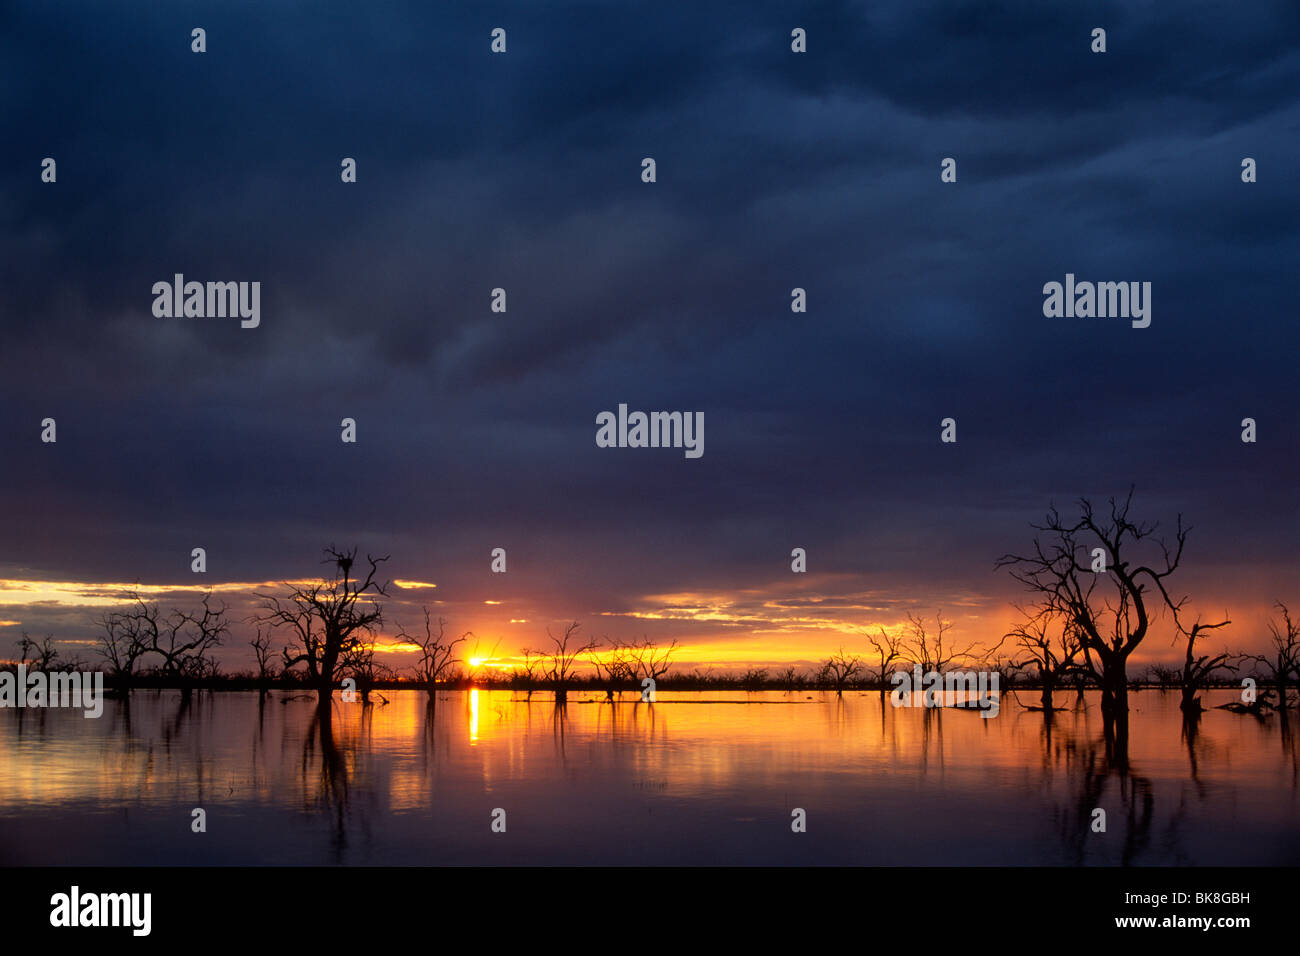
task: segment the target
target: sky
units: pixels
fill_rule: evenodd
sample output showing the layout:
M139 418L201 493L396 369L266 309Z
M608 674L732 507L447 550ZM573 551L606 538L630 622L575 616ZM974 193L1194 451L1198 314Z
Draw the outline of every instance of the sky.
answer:
M132 582L181 607L214 586L242 617L257 590L320 573L326 544L389 556L386 576L422 586L391 587L386 631L418 625L425 605L502 661L573 619L594 637L678 639L682 666L812 663L841 646L865 651L864 633L941 610L966 640L997 640L1025 596L994 561L1029 546L1047 507L1136 491L1134 513L1170 528L1180 513L1193 528L1175 588L1209 616L1229 612L1228 646L1258 648L1273 601L1298 602L1294 272L1300 245L1300 9L1293 3L1018 3L225 3L4 5L0 24L0 657L28 630L89 654L96 618ZM154 316L152 286L179 272L189 280L261 282L261 322ZM703 412L705 451L596 447L596 414L618 408ZM1043 285L1078 279L1152 282L1151 323L1043 316ZM237 624L225 663L246 667L249 625ZM1164 632L1149 638L1148 655L1178 655ZM190 572L191 548L206 549L207 574ZM1241 182L1242 157L1256 159L1258 182ZM943 158L957 159L957 182L940 182ZM807 573L791 573L794 547L807 549ZM957 420L957 442L939 441L943 418ZM357 182L340 181L342 158L357 160ZM793 28L807 30L807 53L790 51ZM41 182L42 158L57 160L57 182ZM1107 30L1107 52L1091 53L1093 28ZM496 547L507 549L507 573L489 570ZM57 443L40 441L44 418L57 420ZM1244 417L1257 420L1257 442L1240 441ZM191 52L192 28L206 29L206 53ZM793 288L806 289L807 312L790 311ZM491 311L492 289L507 290L507 312ZM490 52L495 27L506 29L507 52ZM358 423L356 443L339 440L347 417ZM642 182L643 158L656 159L656 182Z

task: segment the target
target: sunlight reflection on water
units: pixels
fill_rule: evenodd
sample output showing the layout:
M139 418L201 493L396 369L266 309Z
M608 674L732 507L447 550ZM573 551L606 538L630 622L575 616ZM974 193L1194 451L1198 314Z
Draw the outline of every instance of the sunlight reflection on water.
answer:
M956 710L894 709L875 692L660 692L653 706L630 694L612 707L597 693L575 692L559 710L548 695L479 691L441 693L434 713L420 691L384 691L388 705L335 704L324 722L311 699L282 692L200 694L186 707L178 691L136 691L129 707L110 699L99 721L63 711L0 711L0 863L113 864L505 864L509 863L983 865L1052 864L1295 865L1300 859L1296 820L1300 759L1292 728L1210 709L1192 741L1183 736L1176 694L1134 693L1128 774L1107 768L1096 696L1056 715L1049 734L1042 714L1025 711L1007 694L996 719ZM1107 810L1107 833L1092 833L1089 824L1095 806ZM190 832L191 809L207 811L207 833ZM807 810L807 833L791 833L791 811ZM494 808L506 810L506 833L489 830ZM1224 690L1209 695L1210 707L1234 697Z

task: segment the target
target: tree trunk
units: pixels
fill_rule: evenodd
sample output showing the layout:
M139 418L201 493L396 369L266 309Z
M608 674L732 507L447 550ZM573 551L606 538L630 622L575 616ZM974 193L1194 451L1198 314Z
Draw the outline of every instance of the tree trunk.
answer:
M1123 659L1110 664L1103 673L1102 685L1102 708L1105 736L1108 754L1115 763L1123 766L1127 761L1128 725L1128 693L1126 669Z

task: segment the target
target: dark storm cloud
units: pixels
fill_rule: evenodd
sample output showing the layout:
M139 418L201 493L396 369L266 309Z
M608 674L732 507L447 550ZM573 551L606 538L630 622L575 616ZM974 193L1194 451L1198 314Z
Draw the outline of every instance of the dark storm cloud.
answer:
M190 546L208 546L214 575L227 581L312 573L322 543L355 541L394 555L393 574L473 592L492 546L511 548L514 592L588 611L627 608L644 593L764 586L780 578L792 545L808 547L818 570L864 575L863 588L976 590L997 586L991 560L1024 541L1049 501L1123 492L1132 481L1155 516L1187 511L1198 524L1201 567L1240 566L1242 552L1293 564L1295 450L1293 272L1300 208L1291 175L1300 141L1300 25L1294 5L988 4L471 5L221 4L113 9L22 5L3 14L4 120L0 257L5 528L0 563L115 580L185 576ZM594 448L594 415L618 405L705 411L705 457ZM152 317L150 286L175 274L263 282L262 325ZM1083 279L1152 281L1153 324L1042 318L1042 285L1069 272ZM59 418L58 448L35 442L43 416ZM958 418L959 444L938 444L939 419ZM1238 422L1258 417L1261 444L1242 446ZM508 28L510 53L488 54L491 27ZM808 28L809 54L789 53L789 29ZM360 444L338 443L342 417L358 419ZM44 155L59 160L58 185L37 182ZM1106 26L1110 53L1088 52L1091 27ZM941 157L958 158L959 183L939 184ZM358 158L359 183L338 182L341 157ZM808 289L809 314L789 313L791 287ZM207 28L209 53L189 53L189 29ZM1239 161L1259 159L1260 183L1240 183ZM510 312L489 313L489 291L506 287ZM641 157L657 158L659 183L639 182Z

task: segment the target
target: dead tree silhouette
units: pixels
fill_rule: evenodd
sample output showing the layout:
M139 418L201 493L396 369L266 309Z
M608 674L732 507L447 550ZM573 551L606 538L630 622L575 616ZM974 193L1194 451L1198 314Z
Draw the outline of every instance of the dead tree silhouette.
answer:
M1079 499L1080 518L1070 523L1053 507L1043 524L1030 524L1037 533L1032 552L1026 555L1005 554L995 566L1008 569L1014 579L1041 596L1044 609L1077 630L1083 645L1084 659L1101 685L1104 728L1109 755L1121 764L1127 761L1128 727L1128 659L1149 633L1153 615L1166 608L1176 613L1186 599L1176 600L1170 596L1166 582L1180 566L1189 529L1178 516L1173 546L1155 535L1158 524L1138 522L1130 516L1134 492L1131 488L1124 499L1110 498L1109 517L1098 516L1088 498ZM1106 571L1093 571L1096 548L1100 548Z
M1284 727L1288 721L1288 709L1289 705L1288 690L1291 684L1300 682L1300 622L1292 620L1287 604L1279 602L1274 606L1280 611L1281 621L1269 621L1269 626L1272 648L1269 655L1252 655L1243 659L1257 661L1269 670L1268 679L1278 695L1277 709Z
M156 634L158 608L148 605L138 594L128 593L127 597L136 605L128 610L110 611L97 620L104 633L98 639L97 653L107 661L114 684L128 693L137 673L137 665L150 647L151 631Z
M21 663L25 665L28 661L28 655L32 654L32 669L39 671L48 671L61 655L55 645L53 635L47 635L40 643L31 638L25 630L18 644L21 652Z
M423 634L412 634L399 627L398 634L399 641L412 646L418 650L420 658L415 667L418 678L426 690L431 705L436 704L436 684L446 677L449 668L461 659L454 656L456 646L473 636L470 631L453 640L447 640L445 636L445 619L439 618L436 630L433 625L430 610L423 608L424 620Z
M1044 713L1050 716L1054 710L1054 692L1077 667L1077 660L1083 649L1077 629L1066 622L1054 636L1050 632L1053 616L1044 608L1033 612L1018 608L1027 619L1006 634L1024 654L1018 663L1022 667L1035 667L1040 683L1040 704Z
M567 703L567 690L575 669L577 659L596 647L596 641L579 639L577 633L581 625L576 621L566 626L562 636L556 637L548 627L547 634L553 644L553 649L549 652L545 672L554 692L556 705L562 707Z
M1220 623L1205 624L1198 620L1189 631L1179 630L1186 640L1185 660L1180 680L1181 692L1180 708L1185 722L1193 724L1198 720L1204 708L1198 695L1201 690L1206 688L1216 671L1235 671L1236 667L1230 664L1231 654L1221 653L1215 656L1203 655L1198 658L1195 654L1195 646L1198 638L1206 632L1226 626L1232 622L1226 619Z
M327 705L335 682L348 656L361 645L364 639L374 635L383 618L381 606L373 600L375 596L387 596L386 585L378 581L379 566L389 558L367 556L368 570L363 581L354 581L350 573L357 549L344 552L331 546L325 549L325 563L335 563L337 571L332 580L303 584L283 583L289 594L284 598L259 594L263 611L254 621L287 630L291 642L282 649L283 668L288 670L300 664L306 665L309 684L316 690L320 704Z
M837 696L842 696L845 686L853 681L863 669L863 661L859 656L846 653L842 647L835 653L821 663L821 671L827 681L831 683L836 692Z
M869 642L877 652L878 658L878 671L876 675L880 694L882 699L887 692L889 684L889 666L896 661L904 662L906 650L902 634L890 635L882 626L878 628L880 638L868 638Z

